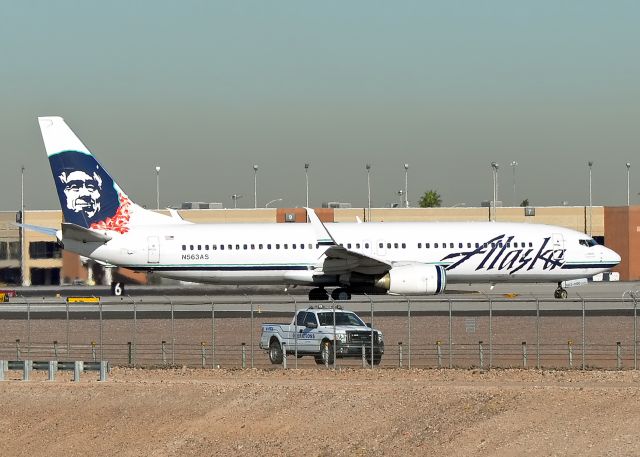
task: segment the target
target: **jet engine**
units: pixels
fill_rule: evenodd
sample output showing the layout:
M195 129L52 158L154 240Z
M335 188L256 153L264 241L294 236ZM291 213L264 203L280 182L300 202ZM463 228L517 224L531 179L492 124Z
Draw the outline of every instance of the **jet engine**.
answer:
M375 287L387 290L390 294L425 295L434 295L443 293L446 287L446 272L445 268L439 265L411 264L394 267L387 273L376 280Z

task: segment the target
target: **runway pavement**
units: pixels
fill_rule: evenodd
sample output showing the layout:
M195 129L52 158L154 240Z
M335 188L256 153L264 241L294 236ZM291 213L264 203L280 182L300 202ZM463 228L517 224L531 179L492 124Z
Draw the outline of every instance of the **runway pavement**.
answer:
M307 288L295 288L284 293L281 287L240 288L233 287L198 286L130 286L125 297L112 297L107 287L50 287L18 288L18 297L11 298L9 303L0 304L0 316L9 313L95 313L99 309L106 313L150 313L185 312L208 315L213 309L221 317L226 313L234 314L255 312L280 314L311 305L331 306L332 302L309 302L306 295ZM409 307L413 313L448 313L451 307L452 312L496 312L529 313L538 310L549 312L573 312L582 310L583 305L587 311L625 312L634 309L634 298L640 301L640 282L594 282L569 289L569 299L559 300L553 298L554 284L499 284L494 287L482 284L467 285L455 284L443 295L435 296L412 297L384 295L354 296L352 300L338 303L344 307L361 313L371 311L372 306L376 312L407 314ZM69 296L100 297L100 303L68 303L64 300Z

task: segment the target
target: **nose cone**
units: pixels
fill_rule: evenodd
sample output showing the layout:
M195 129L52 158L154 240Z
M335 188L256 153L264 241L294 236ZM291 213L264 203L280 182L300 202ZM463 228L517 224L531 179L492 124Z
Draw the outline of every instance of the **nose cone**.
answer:
M621 261L621 256L614 251L608 248L605 248L605 252L604 259L605 257L607 263L611 263L612 264L611 268L612 268L618 265Z

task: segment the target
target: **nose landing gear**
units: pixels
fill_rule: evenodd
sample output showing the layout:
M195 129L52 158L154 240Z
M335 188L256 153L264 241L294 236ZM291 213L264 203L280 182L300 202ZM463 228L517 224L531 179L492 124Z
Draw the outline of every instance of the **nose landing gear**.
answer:
M562 287L561 282L558 282L558 286L554 293L554 298L559 299L566 299L568 296L567 290Z

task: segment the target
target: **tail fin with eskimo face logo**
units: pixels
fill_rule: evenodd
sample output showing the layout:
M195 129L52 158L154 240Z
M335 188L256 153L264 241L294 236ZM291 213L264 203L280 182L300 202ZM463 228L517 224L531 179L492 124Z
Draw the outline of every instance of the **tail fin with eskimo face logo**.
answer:
M53 175L65 222L74 224L87 229L110 230L123 234L129 231L132 226L137 225L172 224L181 223L179 220L147 210L133 203L65 122L62 117L39 117L38 119L45 147Z

